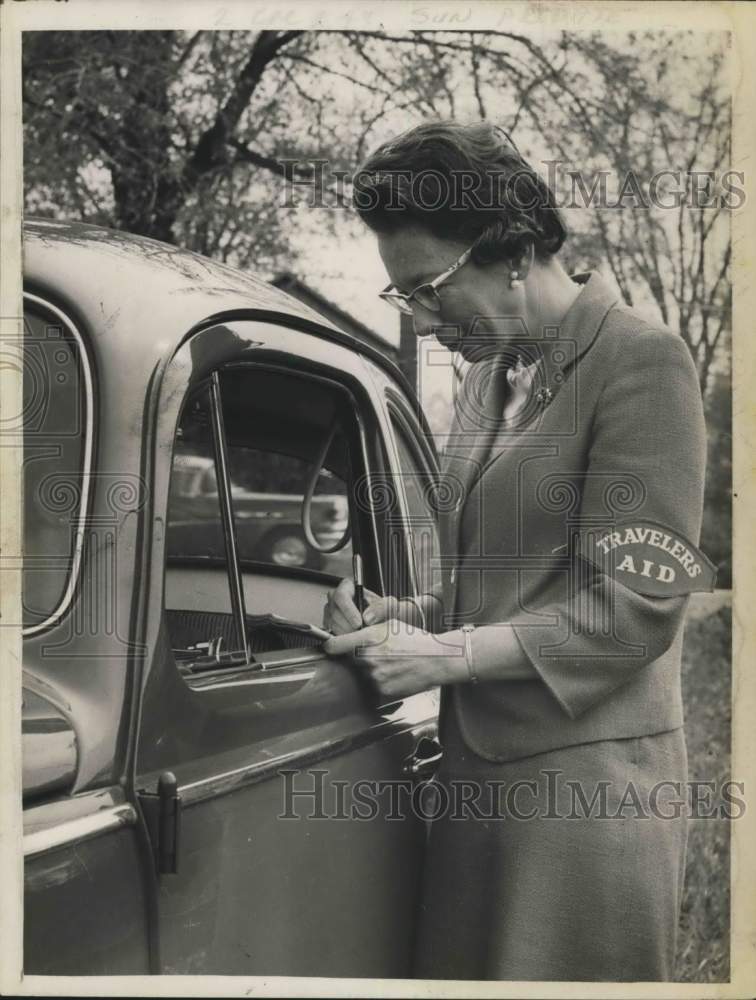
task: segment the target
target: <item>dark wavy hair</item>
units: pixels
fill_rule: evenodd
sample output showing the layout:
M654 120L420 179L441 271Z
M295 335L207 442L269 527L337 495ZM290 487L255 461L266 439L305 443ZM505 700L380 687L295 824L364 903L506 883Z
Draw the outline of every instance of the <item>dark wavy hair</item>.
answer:
M473 260L481 264L503 259L513 259L533 247L541 260L558 252L568 234L551 189L526 161L503 130L487 121L468 124L443 120L419 124L377 148L360 167L353 180L353 204L360 217L375 233L390 233L411 222L423 225L435 235L473 246Z

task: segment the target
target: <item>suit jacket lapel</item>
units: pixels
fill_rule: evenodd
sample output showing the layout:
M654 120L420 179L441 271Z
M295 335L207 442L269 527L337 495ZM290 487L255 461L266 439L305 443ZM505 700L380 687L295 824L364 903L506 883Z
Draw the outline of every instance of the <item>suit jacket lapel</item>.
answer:
M451 429L444 454L443 473L452 502L446 505L446 515L442 529L442 542L447 542L446 553L456 552L457 525L458 515L487 457L494 439L501 426L501 416L507 391L506 368L499 357L493 357L472 365L467 372L460 388L455 406Z
M501 449L496 439L503 429L508 442L519 429L502 427L502 413L507 393L506 366L499 357L479 362L468 370L459 392L443 462L443 474L457 501L440 519L442 551L447 556L459 557L459 530L465 503L484 468L491 460L492 445L497 455ZM582 356L593 344L608 313L617 304L618 296L594 271L573 275L573 280L584 287L571 306L558 330L545 332L542 340L533 341L530 356L524 359L527 364L539 359L538 372L532 387L536 411L526 426L529 430L560 389Z
M547 409L570 377L581 358L593 345L608 314L617 305L618 296L594 271L573 275L572 280L583 287L558 328L544 331L544 336L518 346L526 365L536 364L529 399L512 424L505 425L500 415L498 431L489 442L489 462L522 433L537 434ZM468 479L468 495L475 483L475 479Z

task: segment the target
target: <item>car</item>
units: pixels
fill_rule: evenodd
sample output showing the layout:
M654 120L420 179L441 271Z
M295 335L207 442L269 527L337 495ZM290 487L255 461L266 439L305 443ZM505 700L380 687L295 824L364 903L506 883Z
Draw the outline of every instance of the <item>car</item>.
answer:
M414 804L439 763L436 691L391 702L375 690L353 664L326 656L318 630L327 593L359 558L366 586L379 593L415 596L432 587L438 568L436 517L437 463L431 437L410 385L386 357L259 278L153 240L84 224L28 219L24 237L24 413L18 429L24 444L23 676L24 966L26 974L97 975L160 973L408 977L427 818ZM405 793L414 806L392 815L385 793Z
M348 527L348 498L342 494L315 494L312 500L312 528L318 548L309 543L302 527L303 479L307 464L281 454L276 457L279 469L267 469L262 491L249 490L231 474L230 485L234 504L237 538L242 565L256 561L281 565L325 568L328 558L322 550L336 544L344 535ZM214 529L217 520L218 492L214 459L188 452L175 457L171 487L171 515L169 560L196 556L197 551L205 552L217 538ZM237 459L240 475L266 458L265 453L246 450L230 451L230 456ZM336 572L344 559L334 552L329 562L328 572ZM293 485L302 489L299 493L282 492ZM222 557L222 550L216 549L214 556Z

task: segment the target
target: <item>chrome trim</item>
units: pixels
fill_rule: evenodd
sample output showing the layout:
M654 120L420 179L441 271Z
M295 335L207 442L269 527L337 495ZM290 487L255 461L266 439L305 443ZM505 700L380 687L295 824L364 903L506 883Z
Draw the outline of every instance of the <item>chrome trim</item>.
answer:
M366 435L362 418L355 400L354 411L359 436L362 454L363 466L368 496L373 497L371 472ZM386 587L379 531L374 510L374 506L371 502L370 519L373 531L373 541L380 582L379 593L386 594ZM350 399L354 399L350 391Z
M24 813L23 853L25 858L30 858L66 845L78 843L90 839L108 831L137 824L137 812L133 805L125 800L121 788L113 788L84 794L26 809Z
M85 343L79 332L69 319L59 309L40 297L24 291L24 299L47 311L59 320L75 341L80 355L82 372L84 377L85 401L85 422L83 455L84 459L81 477L81 501L67 586L57 607L44 621L22 629L22 636L30 636L39 633L59 620L67 611L72 601L78 582L81 565L85 527L89 508L90 490L90 481L93 457L93 429L94 401L92 372Z
M271 659L271 653L265 653L257 656L255 661L267 670L296 666L317 662L328 658L322 649L303 649L298 651L294 648L290 650L283 650L284 655L279 658L274 652ZM268 675L268 680L273 678Z
M184 806L200 803L245 786L257 783L272 776L284 765L309 765L336 755L363 748L406 733L413 733L418 740L426 735L435 736L437 727L436 720L431 719L403 728L395 721L387 720L370 729L331 740L327 740L271 758L243 765L228 771L179 786L178 791Z
M219 373L216 369L211 375L209 391L211 408L212 432L216 466L216 473L225 545L232 605L236 628L246 662L250 660L249 640L246 627L246 610L243 583L239 562L235 520L231 490L227 446L222 405Z
M273 651L262 654L262 659L255 657L250 664L233 667L223 667L195 672L188 671L181 676L193 690L204 690L236 684L267 684L277 681L285 682L294 679L291 675L277 676L279 669L295 667L319 662L326 657L321 649ZM308 672L298 672L295 677L310 678L317 672L313 670Z
M67 792L72 787L77 773L79 757L76 732L68 714L32 689L24 687L22 694L22 722L21 733L22 755L22 781L23 797L27 799L44 794Z
M403 773L414 775L421 774L428 770L436 770L443 757L443 750L439 745L439 750L431 756L426 758L417 757L416 751L407 758L402 767Z
M192 677L185 678L192 690L200 692L222 689L229 687L236 687L260 685L267 685L279 683L293 685L299 682L303 684L316 675L316 671L312 670L294 673L288 673L280 676L269 672L270 666L278 668L278 664L268 666L264 673L256 671L253 676L217 677L207 683L191 683Z

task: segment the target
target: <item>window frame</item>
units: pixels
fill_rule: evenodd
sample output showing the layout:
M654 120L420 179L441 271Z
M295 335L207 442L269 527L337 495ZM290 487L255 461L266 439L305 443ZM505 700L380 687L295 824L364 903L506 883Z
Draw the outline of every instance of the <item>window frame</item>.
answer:
M59 623L71 608L79 583L83 559L86 526L90 513L92 494L92 477L94 458L94 412L95 408L93 368L85 340L78 328L68 316L45 298L25 290L23 296L25 322L26 306L31 306L43 314L47 313L62 326L76 347L82 375L83 393L80 397L84 411L84 439L82 447L82 462L79 475L81 493L77 520L66 584L56 608L42 621L26 626L22 625L21 634L23 638L35 636ZM21 564L23 568L26 553L22 553ZM21 431L22 437L24 432L22 424Z
M424 432L421 424L410 407L400 394L386 386L385 396L395 460L401 487L398 492L401 502L404 528L403 533L406 552L409 563L414 594L416 600L422 596L420 589L420 576L415 553L414 539L412 534L410 505L404 482L402 465L397 438L402 433L408 448L414 459L419 471L425 470L434 483L438 485L440 478L439 462L432 441ZM440 540L439 533L440 529L438 511L432 510L436 531L437 544Z
M246 368L300 378L323 385L330 391L342 395L349 404L357 434L358 453L363 472L370 491L373 479L369 454L368 436L358 400L350 387L333 377L300 368L293 364L270 361L252 361L243 360L230 362L222 366L222 370L235 370ZM371 559L381 588L385 587L385 570L379 555L381 551L380 534L374 513L370 518L371 530ZM292 574L312 577L316 574L321 578L326 578L331 575L307 568L287 567L280 575ZM277 572L278 568L272 564L259 563L272 572ZM354 517L354 511L350 496L349 514L351 524ZM356 536L352 529L352 540Z
M221 677L241 671L264 671L308 663L323 654L316 651L296 647L271 653L254 655L250 652L246 629L246 610L242 570L247 567L278 575L332 581L331 575L307 568L277 566L240 559L236 534L236 523L228 458L228 444L223 417L222 377L224 372L245 369L279 374L321 384L334 394L339 394L353 416L353 425L348 434L357 447L358 469L351 469L357 482L361 474L366 478L369 490L372 477L368 436L360 404L352 389L339 379L310 370L306 362L300 367L295 361L233 359L213 367L196 380L190 380L177 416L176 431L180 425L186 404L200 388L205 385L209 398L215 471L218 488L221 524L226 550L224 561L231 600L231 608L235 631L242 636L244 663L238 660L193 674L181 674L191 688L197 687L197 678ZM358 538L366 520L370 521L369 564L381 589L385 591L385 569L381 555L380 533L374 511L360 516L354 508L351 488L349 494L349 514L353 541L355 520L359 517ZM177 438L174 432L170 460L173 464ZM164 559L164 572L168 565L167 550ZM165 611L165 594L161 605Z
M437 482L440 478L440 465L432 433L424 429L416 414L406 400L392 388L387 387L385 391L386 402L390 417L398 419L413 445L417 445L421 454L423 464L427 465L430 473Z

